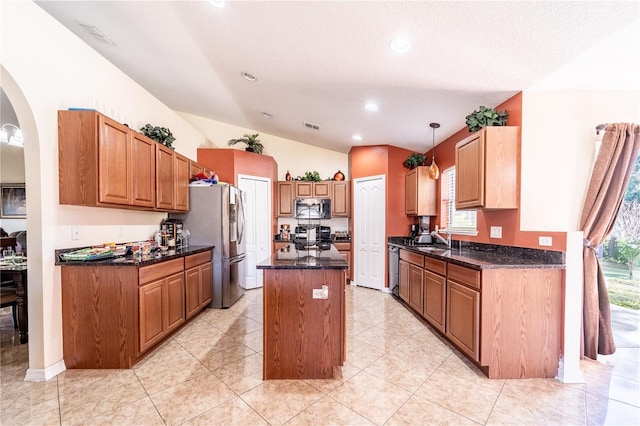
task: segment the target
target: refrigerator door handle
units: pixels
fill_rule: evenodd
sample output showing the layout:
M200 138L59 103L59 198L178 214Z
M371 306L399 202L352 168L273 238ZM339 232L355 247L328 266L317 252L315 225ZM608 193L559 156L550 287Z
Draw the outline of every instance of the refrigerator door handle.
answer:
M238 214L238 224L239 229L238 238L238 243L241 244L243 240L245 223L244 200L241 191L237 197L238 201L238 207L239 209Z
M230 258L229 261L230 264L238 263L244 260L245 260L246 256L247 255L244 254L240 255Z

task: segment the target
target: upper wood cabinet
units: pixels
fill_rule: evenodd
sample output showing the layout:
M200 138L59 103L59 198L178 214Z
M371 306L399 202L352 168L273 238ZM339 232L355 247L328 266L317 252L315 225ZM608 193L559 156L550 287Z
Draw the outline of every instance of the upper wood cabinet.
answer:
M350 217L350 181L333 181L331 184L331 196L332 204L331 202L332 217Z
M436 180L430 178L428 172L428 166L419 166L408 172L405 177L405 215L428 216L435 216L437 213L436 190Z
M60 110L58 114L59 199L60 204L170 211L188 211L189 159L96 111L72 111Z
M327 198L331 197L331 181L310 182L306 181L296 181L295 184L295 197L297 198L316 197Z
M192 160L190 160L190 167L189 178L190 180L195 178L195 176L201 173L206 175L208 177L211 170L203 165Z
M294 215L295 184L294 182L290 181L277 181L277 217L293 217Z
M487 126L456 144L455 153L456 177L456 209L514 209L518 207L518 134L519 128L515 126Z

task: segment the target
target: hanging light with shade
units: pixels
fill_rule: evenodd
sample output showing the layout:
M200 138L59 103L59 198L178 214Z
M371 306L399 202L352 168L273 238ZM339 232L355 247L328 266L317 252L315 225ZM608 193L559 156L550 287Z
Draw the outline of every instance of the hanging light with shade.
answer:
M428 170L430 179L438 180L440 172L435 160L435 129L440 127L440 123L430 123L430 127L433 129L432 150L432 161L430 166Z
M13 124L7 123L0 127L0 143L6 143L14 146L23 147L23 138L21 129Z

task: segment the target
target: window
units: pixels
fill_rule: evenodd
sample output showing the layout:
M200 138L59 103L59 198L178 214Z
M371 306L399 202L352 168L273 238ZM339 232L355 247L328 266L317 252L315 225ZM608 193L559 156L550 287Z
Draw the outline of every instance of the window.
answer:
M459 211L455 209L455 184L456 178L455 166L443 171L441 181L442 207L441 207L440 226L457 234L477 235L476 210L463 210Z

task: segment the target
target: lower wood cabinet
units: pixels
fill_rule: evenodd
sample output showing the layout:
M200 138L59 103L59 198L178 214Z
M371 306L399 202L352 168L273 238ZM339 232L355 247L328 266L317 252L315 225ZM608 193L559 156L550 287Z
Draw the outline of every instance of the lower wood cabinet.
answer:
M423 314L426 320L436 329L444 333L445 329L446 290L446 278L425 269L424 274L424 297Z
M469 288L450 280L447 284L447 301L446 330L445 334L457 347L474 361L479 361L480 300L480 292Z
M333 242L333 244L345 260L350 267L346 270L346 277L347 285L353 278L350 271L352 271L351 264L352 253L351 252L351 242L338 242Z
M210 303L212 295L212 251L208 250L185 257L174 258L147 266L127 265L61 265L62 291L63 343L64 362L67 368L130 368L154 347L168 337L188 320ZM195 293L198 307L191 305Z
M409 299L409 266L410 266L409 262L405 261L401 259L399 262L399 295L402 300L408 303Z
M423 269L420 267L413 264L409 264L409 305L417 312L421 315L423 315L424 298L423 287Z

